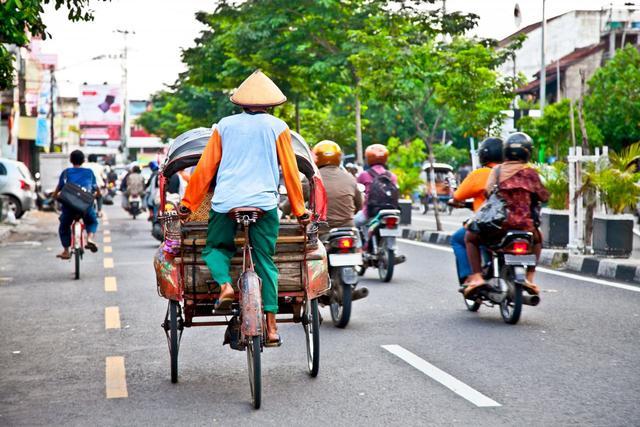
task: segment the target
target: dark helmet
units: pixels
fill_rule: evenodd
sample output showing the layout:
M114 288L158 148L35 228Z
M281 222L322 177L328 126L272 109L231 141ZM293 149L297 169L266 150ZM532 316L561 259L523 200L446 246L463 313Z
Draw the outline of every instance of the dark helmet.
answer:
M500 138L494 137L490 137L483 140L479 146L478 152L479 160L482 166L484 166L490 163L501 163L503 160L503 140Z
M533 142L530 136L525 133L517 132L510 135L506 140L504 144L504 160L528 162L531 158L533 147Z

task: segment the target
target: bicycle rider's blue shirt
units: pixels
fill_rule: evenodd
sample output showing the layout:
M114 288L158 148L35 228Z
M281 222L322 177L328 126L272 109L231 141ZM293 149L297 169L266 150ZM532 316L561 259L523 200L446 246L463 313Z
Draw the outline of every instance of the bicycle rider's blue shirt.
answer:
M58 190L62 188L66 182L71 182L83 188L88 191L93 192L97 190L97 184L95 176L91 169L79 167L80 168L72 167L64 170L60 176L58 186Z

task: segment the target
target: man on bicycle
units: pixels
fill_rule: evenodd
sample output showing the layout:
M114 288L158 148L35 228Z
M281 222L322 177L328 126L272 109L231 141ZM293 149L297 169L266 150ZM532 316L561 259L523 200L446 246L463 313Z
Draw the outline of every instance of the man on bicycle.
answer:
M215 188L211 203L207 239L203 257L214 279L221 287L217 308L223 310L228 309L235 298L229 271L231 259L236 254L235 239L237 223L226 215L230 210L240 207L253 207L263 209L264 215L249 229L256 271L262 281L262 299L267 321L267 337L266 346L279 346L281 342L276 327L278 270L273 260L279 228L278 206L278 186L281 169L293 213L302 225L308 224L311 215L305 209L299 173L288 127L285 122L269 114L266 109L286 102L286 98L277 86L258 69L241 84L231 97L231 101L244 109L242 113L222 118L214 131L190 179L179 209L180 217L185 218L198 208L213 182Z
M71 226L74 220L78 217L82 217L87 233L87 240L85 248L93 252L97 252L98 248L94 240L94 236L97 230L98 224L97 216L94 207L89 208L84 214L74 210L68 206L62 205L61 214L59 218L59 235L63 250L57 257L66 261L72 257L69 249L71 245ZM60 176L58 185L53 195L54 200L66 182L71 182L83 188L88 191L100 194L95 175L91 169L81 167L86 157L81 150L74 150L70 155L70 161L74 167L65 169Z

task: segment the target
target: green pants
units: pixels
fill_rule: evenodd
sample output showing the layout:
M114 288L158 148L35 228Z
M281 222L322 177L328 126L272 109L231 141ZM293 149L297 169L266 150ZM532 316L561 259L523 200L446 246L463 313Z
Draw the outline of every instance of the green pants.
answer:
M277 295L277 286L278 270L273 260L279 229L279 220L276 208L268 211L254 224L250 225L250 238L252 246L252 257L255 265L255 269L262 281L262 295L264 311L268 312L277 313L278 308ZM236 247L234 243L238 224L225 214L218 213L210 210L206 246L203 252L203 258L212 275L213 280L220 284L231 283L231 279L229 271L232 257L236 254Z

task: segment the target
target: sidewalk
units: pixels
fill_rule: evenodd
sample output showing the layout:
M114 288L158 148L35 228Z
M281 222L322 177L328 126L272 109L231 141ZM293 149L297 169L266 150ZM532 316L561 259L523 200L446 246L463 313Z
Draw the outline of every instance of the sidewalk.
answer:
M44 212L36 210L27 211L21 219L17 220L17 224L13 225L5 223L0 223L0 245L17 240L43 240L45 236L51 234L55 235L57 232L57 226L58 218L56 213L52 212Z
M585 255L575 255L566 250L554 249L543 249L540 260L539 265L559 270L570 271L598 277L631 283L640 285L640 238L639 233L635 233L634 244L634 251L631 257L627 259L607 258ZM417 224L408 225L403 227L402 238L428 243L449 246L452 232L450 224L444 224L445 231L435 231L435 226L430 224L426 227L422 224L426 221L422 220ZM414 210L414 220L417 215Z

